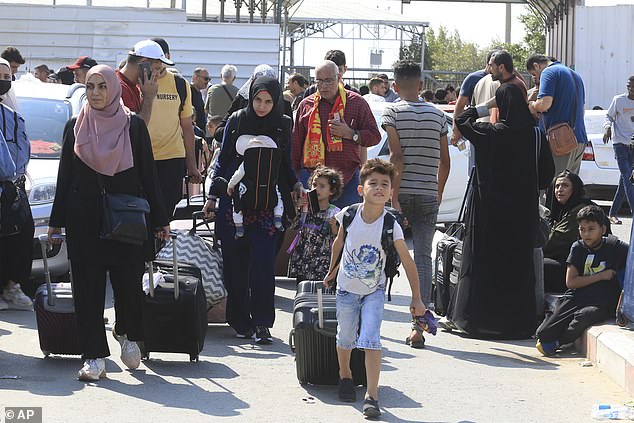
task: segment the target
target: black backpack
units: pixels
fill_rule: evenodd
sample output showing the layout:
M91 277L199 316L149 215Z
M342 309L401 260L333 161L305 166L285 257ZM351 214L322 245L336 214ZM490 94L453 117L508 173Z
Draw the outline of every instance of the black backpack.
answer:
M278 201L277 192L279 172L282 159L282 151L280 147L280 140L282 139L283 129L278 127L274 140L279 148L251 148L246 150L243 159L245 174L241 182L246 188L246 192L240 197L241 209L258 211L263 210L272 210L276 205ZM244 112L242 109L234 113L236 120L235 128L231 133L231 137L234 150L237 139L240 134L240 123Z
M401 260L394 246L393 230L395 221L400 224L402 228L404 219L403 214L394 208L389 207L385 207L386 213L383 219L383 224L381 238L381 245L386 255L386 261L384 270L388 283L388 301L391 301L391 290L393 283L394 277L401 275L398 269L401 264ZM359 208L360 204L359 203L351 205L347 208L342 220L344 232L346 236L348 228L354 219ZM338 260L341 261L341 254Z
M187 91L186 87L187 81L181 76L177 74L174 74L176 89L179 96L180 102L179 113L182 112L187 96Z

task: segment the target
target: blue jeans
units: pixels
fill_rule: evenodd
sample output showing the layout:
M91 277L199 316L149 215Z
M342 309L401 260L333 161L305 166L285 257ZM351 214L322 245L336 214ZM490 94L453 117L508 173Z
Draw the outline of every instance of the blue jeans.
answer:
M380 328L384 309L385 293L384 289L378 289L372 293L365 295L360 295L337 289L336 298L337 333L336 338L337 346L346 350L351 350L355 348L375 350L381 350L380 333ZM361 327L359 331L359 321L361 321Z
M361 202L361 197L359 196L357 188L360 181L360 171L356 170L351 179L343 188L341 196L333 202L334 205L340 208ZM306 189L311 189L308 186L308 180L310 176L310 170L303 168L300 170L299 179Z
M418 270L420 290L423 303L427 306L431 300L432 274L432 261L431 257L433 240L439 207L437 198L432 196L405 194L400 194L398 199L402 210L411 227L413 240L414 257L414 261Z
M634 185L630 180L630 178L634 169L634 144L629 146L621 143L615 143L613 146L620 173L620 179L613 203L609 213L610 216L615 216L618 212L623 200L623 196L625 196L631 208L634 207Z

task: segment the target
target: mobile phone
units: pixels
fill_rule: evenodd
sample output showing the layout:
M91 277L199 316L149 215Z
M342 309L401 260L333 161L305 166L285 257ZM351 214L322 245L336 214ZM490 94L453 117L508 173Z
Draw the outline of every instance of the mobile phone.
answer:
M313 214L319 213L320 209L320 207L319 203L318 196L316 189L312 189L307 192L308 197L308 201L310 210Z
M150 62L143 62L139 63L140 78L143 84L144 82L145 84L145 73L147 73L148 78L152 78L152 67Z

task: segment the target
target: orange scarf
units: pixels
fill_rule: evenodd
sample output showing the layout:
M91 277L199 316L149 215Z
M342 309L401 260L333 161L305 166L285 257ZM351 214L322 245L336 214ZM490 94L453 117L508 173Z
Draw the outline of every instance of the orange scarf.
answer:
M316 91L314 99L314 106L309 117L308 126L308 130L304 144L304 158L303 160L305 168L314 168L320 164L325 164L325 147L322 136L322 127L318 108L321 97L319 91ZM346 91L342 84L338 85L339 96L336 99L329 117L331 120L336 113L343 123L344 111L346 104ZM341 137L331 136L329 127L326 123L326 131L327 147L328 151L342 151L343 147L343 141Z

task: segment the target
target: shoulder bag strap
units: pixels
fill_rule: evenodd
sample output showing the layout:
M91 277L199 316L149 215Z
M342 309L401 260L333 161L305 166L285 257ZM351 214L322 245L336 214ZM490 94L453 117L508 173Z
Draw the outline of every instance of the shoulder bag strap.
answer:
M578 93L578 86L574 72L569 68L568 69L569 71L573 80L574 86L575 84L574 102L573 115L572 122L571 126L573 130L574 131L576 124L577 107L578 97L577 99Z
M234 98L226 87L226 85L222 84L221 85L224 91L227 95L230 101L232 102Z

